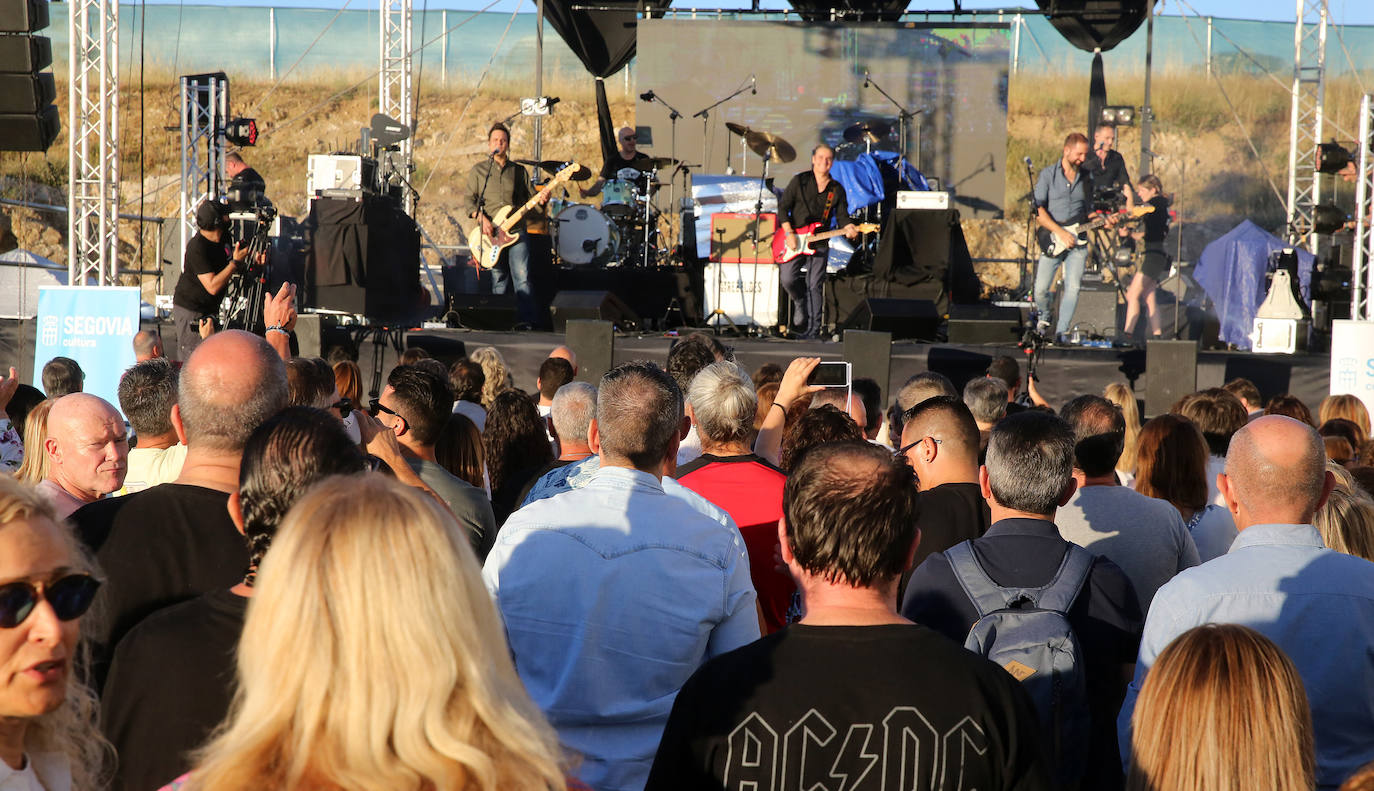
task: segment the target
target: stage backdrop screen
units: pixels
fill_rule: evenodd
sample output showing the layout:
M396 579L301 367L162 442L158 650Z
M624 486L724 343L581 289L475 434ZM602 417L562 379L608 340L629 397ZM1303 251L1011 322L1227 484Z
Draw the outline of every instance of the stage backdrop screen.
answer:
M770 167L780 189L793 174L809 167L810 152L820 141L835 146L839 159L853 159L864 146L844 143L844 128L866 119L889 122L893 132L878 148L899 150L898 108L878 91L878 86L916 116L907 128L907 154L922 172L953 192L964 217L1000 216L1004 200L1009 42L1007 24L985 23L956 26L920 23L839 24L773 21L666 18L639 21L636 84L639 94L652 90L685 116L677 122L676 155L690 164L706 164L692 173L724 173L727 166L756 177L762 170L759 156L741 153L740 139L726 131L726 121L780 135L797 148L796 161ZM672 142L669 112L661 103L637 101L637 125L652 139L639 147L654 156L669 156ZM743 86L745 92L710 112L706 123L692 115ZM757 94L750 92L751 74L756 80Z

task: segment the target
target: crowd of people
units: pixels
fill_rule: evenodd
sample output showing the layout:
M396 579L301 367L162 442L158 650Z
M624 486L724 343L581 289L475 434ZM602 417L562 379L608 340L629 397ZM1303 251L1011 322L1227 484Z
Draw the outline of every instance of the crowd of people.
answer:
M1355 396L1328 396L1315 411L1287 393L1267 399L1246 379L1191 394L1148 421L1125 383L1050 406L1006 356L960 387L935 370L914 375L884 400L884 384L861 378L842 388L808 384L816 357L749 370L706 333L677 339L664 360L622 363L595 382L579 381L576 355L559 346L533 371L512 371L497 347L483 347L450 364L410 348L368 402L356 360L292 357L286 339L229 331L208 334L183 361L168 360L153 330L135 338L138 361L118 381L118 406L87 392L79 364L59 357L44 366L39 387L0 378L0 649L0 789L155 791L381 789L1058 789L1374 789L1374 615L1374 449L1368 412ZM289 294L280 295L276 319L290 330Z

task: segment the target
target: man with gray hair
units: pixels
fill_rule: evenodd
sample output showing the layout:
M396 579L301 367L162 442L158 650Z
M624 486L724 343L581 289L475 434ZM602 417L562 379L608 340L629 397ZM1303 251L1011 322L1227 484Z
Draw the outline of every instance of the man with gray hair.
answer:
M933 371L926 371L910 376L900 389L894 402L888 413L889 437L894 447L900 444L905 416L912 408L921 402L937 396L948 396L956 398L960 395L949 378L943 374Z
M228 497L238 490L239 467L244 445L254 429L281 410L288 400L283 360L262 337L232 329L212 335L197 347L180 371L177 402L171 409L171 422L179 439L187 446L187 456L177 480L132 495L91 503L72 516L82 539L94 550L107 578L101 592L105 616L95 622L96 682L103 683L104 663L123 635L151 612L212 590L229 587L241 580L250 558L241 536L227 514Z
M973 415L980 433L980 447L986 449L990 431L996 423L1006 416L1008 401L1008 388L1002 380L985 376L972 379L964 386L963 399Z
M702 662L754 641L760 632L744 543L729 517L715 521L666 491L660 479L674 470L678 443L688 428L681 393L672 378L652 363L632 362L614 368L601 379L588 443L600 458L600 467L586 486L531 503L513 514L498 535L483 570L483 578L502 615L516 667L530 695L557 731L562 743L583 756L576 776L589 786L606 791L639 791L643 786L676 693Z
M136 363L122 375L118 389L119 404L137 438L137 445L128 453L128 470L124 484L126 493L134 493L156 485L172 481L178 477L186 457L187 447L180 443L171 421L171 411L177 400L178 370L166 357L156 357Z
M590 424L595 416L597 392L595 386L585 382L571 382L560 387L553 397L550 412L551 429L560 455L533 475L516 500L517 506L524 504L533 489L550 474L593 456L589 445L588 434Z
M749 372L734 362L721 361L704 368L692 381L687 409L703 445L701 456L676 470L677 481L728 512L739 528L748 550L751 578L759 598L766 633L783 629L796 586L791 578L778 570L774 557L778 547L778 521L782 515L782 495L787 475L751 450L757 399Z
M1327 470L1323 443L1313 427L1281 415L1257 418L1234 434L1218 484L1240 532L1227 554L1182 572L1158 589L1148 614L1135 674L1119 719L1122 757L1131 756L1130 722L1137 696L1150 668L1166 645L1188 629L1207 623L1241 624L1259 631L1278 645L1297 667L1310 704L1314 729L1317 788L1335 789L1360 766L1374 759L1374 628L1374 563L1325 548L1312 519L1336 483Z
M1060 535L1054 521L1056 511L1073 496L1074 435L1062 418L1029 410L1006 418L993 428L984 465L979 469L979 485L991 511L992 525L982 537L958 545L970 548L975 562L996 587L1033 589L1046 588L1057 578L1072 548ZM1081 648L1090 726L1088 743L1067 745L1065 749L1087 757L1081 789L1120 789L1124 781L1112 729L1140 637L1141 615L1132 584L1119 567L1106 558L1097 557L1065 614ZM901 614L962 644L981 613L951 566L950 551L933 554L914 571L904 596Z

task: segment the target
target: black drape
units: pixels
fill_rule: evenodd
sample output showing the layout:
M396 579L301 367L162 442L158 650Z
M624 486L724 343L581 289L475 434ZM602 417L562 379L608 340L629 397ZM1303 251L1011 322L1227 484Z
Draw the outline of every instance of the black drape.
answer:
M1138 28L1145 18L1148 0L1036 0L1036 4L1059 33L1077 48L1091 52L1097 50L1108 51L1127 38Z
M672 0L652 0L633 2L622 0L544 0L544 13L550 24L596 79L596 97L603 161L610 159L616 152L617 146L603 79L616 73L632 59L636 51L638 13L643 10L655 11L667 8ZM589 11L573 10L573 6L592 6L602 9L618 9Z
M1102 108L1107 105L1107 93L1105 85L1105 79L1103 59L1100 52L1096 52L1093 56L1091 67L1087 135L1091 145L1095 145L1094 136L1099 121Z

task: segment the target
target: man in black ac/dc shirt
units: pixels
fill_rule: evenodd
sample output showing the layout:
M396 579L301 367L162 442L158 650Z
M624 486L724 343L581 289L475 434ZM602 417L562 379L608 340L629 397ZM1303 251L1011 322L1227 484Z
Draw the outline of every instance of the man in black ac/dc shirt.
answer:
M202 327L208 335L215 322L229 280L248 256L248 248L243 245L235 246L231 259L225 245L227 226L228 207L218 201L204 200L197 209L196 218L198 232L188 243L184 255L182 276L178 279L173 298L173 314L177 335L177 359L185 362L203 339Z

